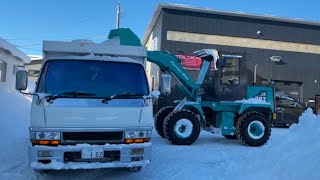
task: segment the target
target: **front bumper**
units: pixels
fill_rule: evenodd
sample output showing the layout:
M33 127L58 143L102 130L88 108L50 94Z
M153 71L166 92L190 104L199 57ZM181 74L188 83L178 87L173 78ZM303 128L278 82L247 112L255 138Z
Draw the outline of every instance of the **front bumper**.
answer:
M152 144L150 141L149 143L133 144L115 144L97 145L81 144L72 146L68 145L54 147L48 146L29 146L29 165L32 169L39 170L51 170L74 169L86 169L109 168L131 167L144 166L151 162L151 150ZM71 160L66 161L66 154L81 154L82 148L91 148L95 147L104 149L105 153L111 152L120 152L118 158L113 158L113 160L99 162L99 160L93 161L87 161L77 158L75 161ZM39 151L48 151L52 152L52 157L39 157ZM136 148L143 148L143 153L139 154L131 154L131 150Z

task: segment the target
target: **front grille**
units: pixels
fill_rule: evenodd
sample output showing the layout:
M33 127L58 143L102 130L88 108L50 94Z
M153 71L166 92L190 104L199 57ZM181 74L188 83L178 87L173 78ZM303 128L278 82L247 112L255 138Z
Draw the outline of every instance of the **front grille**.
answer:
M104 151L104 158L98 159L81 159L81 152L65 152L64 155L64 162L116 162L120 161L120 151L118 150L116 151Z
M63 140L66 141L118 141L123 139L123 132L121 131L117 132L63 132Z

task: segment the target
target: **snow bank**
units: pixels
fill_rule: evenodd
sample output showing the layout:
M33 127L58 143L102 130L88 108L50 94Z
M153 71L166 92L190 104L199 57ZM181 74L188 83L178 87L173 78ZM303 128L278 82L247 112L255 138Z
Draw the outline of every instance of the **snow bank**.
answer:
M25 54L21 51L6 41L4 39L0 38L0 48L3 49L4 49L8 51L14 56L20 59L26 63L30 63L31 61L30 57Z
M0 157L1 161L0 166L0 180L13 179L31 179L27 177L33 176L33 173L27 168L28 162L28 158L27 147L29 140L28 129L29 125L30 101L23 95L19 93L5 93L1 92L0 95L0 135L1 139L0 150Z
M270 142L267 146L263 147L263 151L259 154L256 154L256 159L254 163L252 163L252 167L256 167L254 172L244 179L253 179L258 176L260 180L267 179L285 179L298 180L302 179L315 180L320 180L320 173L318 169L320 153L320 116L315 115L309 107L302 115L299 119L299 123L291 126L288 133L277 139Z

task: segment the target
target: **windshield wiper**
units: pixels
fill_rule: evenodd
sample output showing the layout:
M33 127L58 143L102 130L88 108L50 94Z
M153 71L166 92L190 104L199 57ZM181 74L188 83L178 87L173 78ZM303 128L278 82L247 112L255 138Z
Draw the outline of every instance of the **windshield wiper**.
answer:
M126 93L122 93L124 94L111 95L113 96L105 97L102 101L102 103L106 103L111 100L114 99L138 99L143 98L144 95L142 94Z
M65 92L55 95L50 95L45 97L45 99L46 97L48 102L62 97L70 97L85 96L96 96L96 94L92 93L81 92L75 91L71 91L69 92Z

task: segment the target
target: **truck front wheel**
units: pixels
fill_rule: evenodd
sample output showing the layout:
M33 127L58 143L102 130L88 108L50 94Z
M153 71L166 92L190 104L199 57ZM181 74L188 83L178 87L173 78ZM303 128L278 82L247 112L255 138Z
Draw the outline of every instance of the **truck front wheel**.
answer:
M175 107L173 106L166 106L168 107L163 107L163 108L159 110L155 116L154 124L156 132L162 137L165 138L164 132L164 128L163 126L165 118L173 111Z
M164 126L165 137L173 144L178 145L190 145L194 143L197 139L199 137L200 131L200 124L199 120L196 115L192 112L188 110L179 110L172 113L165 119Z
M271 128L270 124L267 120L263 114L256 112L251 112L245 114L241 116L237 122L236 127L237 136L241 141L244 145L252 146L256 146L255 147L264 145L268 140L271 134Z
M142 168L141 166L134 166L136 167L132 167L128 168L129 172L140 172Z

